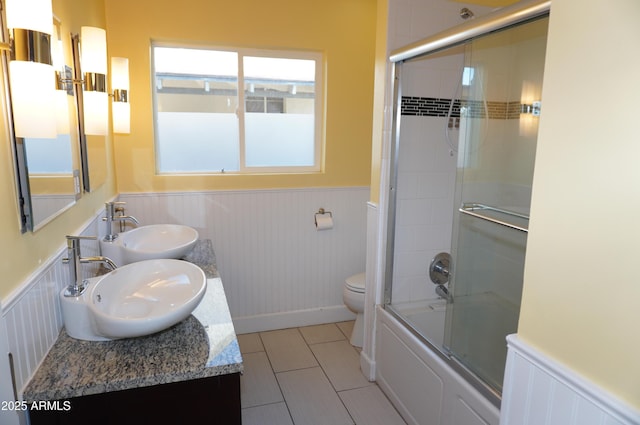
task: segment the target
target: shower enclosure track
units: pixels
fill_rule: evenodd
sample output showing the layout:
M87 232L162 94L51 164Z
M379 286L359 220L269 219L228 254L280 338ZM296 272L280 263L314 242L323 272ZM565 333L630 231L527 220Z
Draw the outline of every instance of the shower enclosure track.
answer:
M432 36L391 52L389 59L392 63L399 62L433 53L462 44L471 39L510 27L529 20L549 15L551 0L531 0L529 1L521 1L501 9L486 16L475 18L452 28L438 33Z

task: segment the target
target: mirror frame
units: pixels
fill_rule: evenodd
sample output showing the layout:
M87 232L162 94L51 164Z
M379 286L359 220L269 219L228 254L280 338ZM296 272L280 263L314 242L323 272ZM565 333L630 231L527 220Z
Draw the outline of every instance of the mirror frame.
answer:
M73 68L74 88L76 103L79 145L80 161L82 180L82 187L84 192L91 192L88 152L87 139L85 132L84 117L83 82L83 77L80 60L80 38L79 34L71 34L71 40L73 63Z
M26 158L26 150L23 138L16 137L13 124L14 121L9 82L9 64L11 52L10 47L3 47L1 57L1 62L3 78L2 85L4 106L6 113L6 126L10 142L11 140L14 169L16 192L18 204L20 229L21 233L25 233L33 229L33 218ZM6 23L6 17L4 11L0 15L0 21L1 41L4 46L10 46L8 30Z

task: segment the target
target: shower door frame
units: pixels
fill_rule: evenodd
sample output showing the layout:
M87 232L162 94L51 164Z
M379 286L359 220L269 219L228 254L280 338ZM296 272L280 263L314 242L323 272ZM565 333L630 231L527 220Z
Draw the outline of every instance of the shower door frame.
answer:
M386 253L385 257L386 263L384 278L383 308L402 324L408 330L448 364L493 404L500 409L501 394L485 382L452 355L448 348L444 346L439 347L419 332L399 314L392 307L393 269L397 191L398 165L398 155L400 144L400 131L402 92L400 81L402 74L403 63L412 59L421 58L440 51L466 43L475 38L540 18L548 16L550 12L551 0L531 0L517 3L485 16L478 18L391 52L389 59L392 64L392 73L393 113L391 130L390 165L388 195Z

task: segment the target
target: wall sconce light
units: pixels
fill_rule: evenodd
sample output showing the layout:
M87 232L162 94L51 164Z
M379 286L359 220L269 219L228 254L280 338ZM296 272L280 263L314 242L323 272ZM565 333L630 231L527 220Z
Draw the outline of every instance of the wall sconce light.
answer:
M130 106L128 97L129 85L129 62L127 58L115 57L111 57L111 85L113 92L112 117L113 121L113 129L114 133L121 133L126 134L130 133Z
M7 26L12 33L12 56L9 65L9 81L11 94L15 135L18 137L47 138L56 138L56 115L51 113L55 107L55 87L52 83L55 77L51 54L51 36L53 28L52 0L7 0L6 5Z
M107 63L106 38L106 30L99 28L83 26L81 30L80 38L81 42L81 64L84 75L84 87L83 94L85 134L92 135L106 135L108 130L108 97L106 85Z
M530 114L534 116L540 116L541 110L541 101L535 101L530 104L522 104L521 107L521 113L524 114Z

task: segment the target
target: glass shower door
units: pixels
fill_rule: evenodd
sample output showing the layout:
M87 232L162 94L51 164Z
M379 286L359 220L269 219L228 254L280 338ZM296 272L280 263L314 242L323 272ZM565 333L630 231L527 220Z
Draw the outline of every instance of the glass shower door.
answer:
M497 391L501 392L506 355L506 335L517 331L526 247L528 221L540 104L548 19L542 19L473 40L466 46L461 109L461 123L457 171L452 244L452 271L449 290L454 296L447 305L445 344L451 355Z

